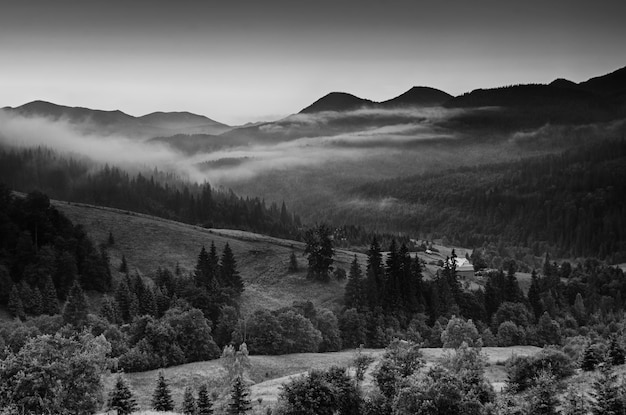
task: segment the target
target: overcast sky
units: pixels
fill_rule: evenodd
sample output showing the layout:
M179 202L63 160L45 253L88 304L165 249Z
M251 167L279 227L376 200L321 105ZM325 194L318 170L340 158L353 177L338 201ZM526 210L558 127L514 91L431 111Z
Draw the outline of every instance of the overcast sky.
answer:
M393 98L415 85L433 86L455 95L477 88L529 82L549 82L560 76L578 82L625 66L626 4L625 0L458 1L385 0L284 1L190 1L0 0L0 106L18 106L38 98L66 105L120 110L136 116L155 111L191 111L231 124L281 116L298 111L330 91L343 91L378 101Z

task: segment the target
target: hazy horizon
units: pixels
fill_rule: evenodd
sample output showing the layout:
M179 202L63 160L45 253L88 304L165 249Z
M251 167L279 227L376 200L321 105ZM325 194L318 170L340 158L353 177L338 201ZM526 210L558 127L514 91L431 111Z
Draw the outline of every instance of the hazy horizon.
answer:
M626 64L619 52L626 32L621 20L626 13L626 3L615 1L602 2L570 1L507 3L492 1L465 2L377 1L318 2L298 5L288 1L216 3L212 2L116 1L101 3L66 0L51 2L38 0L26 2L1 1L4 10L0 16L0 47L4 57L0 70L0 106L18 106L37 99L64 105L123 111L136 117L158 111L189 111L232 125L252 121L276 119L297 112L330 91L341 91L377 101L392 98L415 86L429 86L457 95L471 90L520 83L548 83L560 76L578 82L616 70Z

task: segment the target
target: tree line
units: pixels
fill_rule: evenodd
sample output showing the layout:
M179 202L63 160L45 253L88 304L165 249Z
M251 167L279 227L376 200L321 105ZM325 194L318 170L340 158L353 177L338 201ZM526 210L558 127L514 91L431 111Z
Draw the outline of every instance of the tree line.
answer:
M151 172L131 174L115 166L95 166L88 162L60 155L52 150L44 148L29 149L0 149L0 175L7 186L14 190L28 192L37 189L57 199L105 206L137 212L207 227L224 227L252 231L296 240L301 225L299 217L288 211L284 203L280 206L274 203L268 206L263 199L236 196L231 190L216 189L208 183L192 183L174 175L155 169Z

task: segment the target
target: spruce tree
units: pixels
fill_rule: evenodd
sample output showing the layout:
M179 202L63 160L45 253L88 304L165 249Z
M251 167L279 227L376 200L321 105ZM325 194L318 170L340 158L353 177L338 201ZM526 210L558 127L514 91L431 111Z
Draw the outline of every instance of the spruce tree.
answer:
M607 353L608 361L611 365L615 366L620 365L625 363L625 354L624 349L619 342L617 336L613 335L610 340L609 348Z
M172 411L174 407L173 401L171 395L167 381L166 381L162 372L159 372L157 383L156 387L153 394L152 403L152 407L157 411Z
M237 268L237 263L233 253L228 243L226 243L222 255L220 267L221 279L224 284L234 289L238 293L243 292L244 288L243 282Z
M130 414L138 409L129 387L122 375L118 375L115 385L112 391L110 392L107 406L109 410L116 410L118 415L126 415Z
M623 414L625 409L624 400L624 395L617 381L617 375L611 372L609 366L602 368L599 376L593 384L593 393L595 400L592 410L593 415L619 415Z
M367 301L370 309L374 309L380 302L380 294L384 288L383 283L383 273L381 249L375 236L374 236L367 254L366 283L365 285Z
M218 280L219 272L219 258L217 252L217 248L212 240L208 255L208 263L209 279L210 283L207 287L214 290L219 284Z
M192 388L188 385L184 390L183 400L181 408L181 412L185 415L196 415L197 411L196 400L193 394Z
M52 277L49 274L46 278L42 295L43 309L44 313L49 315L53 315L58 314L60 310L57 293Z
M87 320L88 308L86 299L83 291L78 281L75 281L70 289L65 307L63 313L64 322L71 325L76 328L81 328L86 324Z
M34 314L33 312L34 304L33 291L29 284L24 280L22 280L19 286L19 292L24 311L25 313L30 315Z
M231 397L227 413L230 415L239 415L246 414L252 408L249 396L249 392L242 379L240 376L237 376L234 381L231 388Z
M207 287L209 283L210 273L211 275L209 260L209 256L204 246L203 245L197 259L196 266L194 271L194 275L195 281L197 286L202 287Z
M559 404L557 397L555 381L554 377L548 372L545 371L540 373L536 380L536 387L531 391L530 402L531 404L530 413L534 415L557 415L558 413L556 408Z
M43 314L44 310L43 305L43 298L41 292L37 286L33 290L33 297L31 310L31 314L35 316L39 316L39 315Z
M361 269L355 254L351 265L347 283L345 287L344 297L344 301L346 309L355 308L358 310L362 310L365 305L364 302L364 290Z
M531 275L531 284L527 294L529 302L536 318L538 319L542 313L542 307L540 295L540 290L538 277L535 269L533 269Z
M112 232L110 231L109 233L107 242L109 246L111 246L115 244L114 238Z
M127 261L125 257L125 255L123 255L121 261L119 268L118 267L119 272L126 273L124 274L128 273L128 268Z
M292 251L290 255L289 264L288 270L291 272L297 272L299 267L296 255L294 251Z
M213 415L213 405L208 392L207 386L203 383L199 388L198 392L197 407L197 415Z
M106 319L109 323L113 324L117 324L120 322L121 318L117 304L114 299L105 294L102 301L99 313L100 316Z
M25 314L19 291L16 285L13 285L10 292L7 306L10 313L14 317L21 319L25 319Z

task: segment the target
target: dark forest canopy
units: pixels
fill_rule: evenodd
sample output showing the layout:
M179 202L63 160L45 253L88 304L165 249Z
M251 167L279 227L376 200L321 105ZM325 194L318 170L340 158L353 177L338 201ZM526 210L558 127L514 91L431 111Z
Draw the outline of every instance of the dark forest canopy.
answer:
M460 168L441 172L365 184L354 191L360 195L378 199L392 197L416 207L410 222L419 228L409 231L445 236L454 243L464 246L480 246L486 243L501 243L532 248L535 255L542 255L546 248L559 257L577 257L594 256L616 263L626 260L626 206L623 202L626 191L626 140L599 142L559 154L522 159L518 161Z

